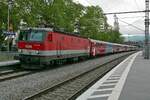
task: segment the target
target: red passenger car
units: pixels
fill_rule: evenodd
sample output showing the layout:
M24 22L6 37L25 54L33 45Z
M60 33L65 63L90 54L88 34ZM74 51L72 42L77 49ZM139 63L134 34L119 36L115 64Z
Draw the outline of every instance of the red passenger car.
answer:
M90 39L91 43L91 55L93 56L102 55L106 53L106 46L107 44L105 42L96 40Z

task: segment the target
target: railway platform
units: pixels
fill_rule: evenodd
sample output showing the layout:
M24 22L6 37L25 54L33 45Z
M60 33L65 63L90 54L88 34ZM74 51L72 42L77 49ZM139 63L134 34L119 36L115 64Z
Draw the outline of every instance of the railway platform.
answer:
M3 66L7 66L17 64L21 63L20 62L19 60L13 60L9 61L4 61L0 62L0 67Z
M150 100L150 60L145 60L143 56L142 57L142 52L138 52L134 54L133 54L126 59L118 65L108 73L101 79L97 82L91 87L77 98L76 100Z

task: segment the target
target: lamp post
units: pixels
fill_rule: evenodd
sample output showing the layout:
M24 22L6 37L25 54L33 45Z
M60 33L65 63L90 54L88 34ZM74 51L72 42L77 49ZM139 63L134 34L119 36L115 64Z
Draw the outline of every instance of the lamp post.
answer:
M13 0L8 0L8 9L7 13L8 11L7 22L8 26L7 27L8 33L10 30L10 13L12 8Z
M10 30L10 14L12 7L13 0L8 0L8 9L7 13L8 11L7 22L7 31L9 34ZM7 44L8 42L8 46L7 50L10 51L10 37L8 35L8 40Z

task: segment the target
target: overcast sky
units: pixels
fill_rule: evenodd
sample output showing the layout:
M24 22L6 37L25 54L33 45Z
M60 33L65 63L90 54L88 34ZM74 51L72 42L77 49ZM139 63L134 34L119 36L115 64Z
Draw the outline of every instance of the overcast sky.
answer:
M132 11L137 11L141 10L140 11L145 9L145 0L78 0L78 2L79 2L86 6L91 5L98 5L103 9L105 13L113 12L117 12ZM117 15L118 19L119 17L120 32L125 35L127 34L132 35L143 35L144 33L145 32L141 30L144 30L144 13L135 13L137 14L133 13L135 14L127 14ZM113 15L107 15L109 25L113 25L114 20ZM125 24L125 22L131 24L132 24L136 27L140 29L137 29L127 24Z

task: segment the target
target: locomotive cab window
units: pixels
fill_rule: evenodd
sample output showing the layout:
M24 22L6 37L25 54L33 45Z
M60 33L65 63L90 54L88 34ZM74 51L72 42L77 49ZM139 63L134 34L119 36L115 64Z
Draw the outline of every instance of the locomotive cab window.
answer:
M24 30L26 31L21 31L19 35L19 40L26 41L39 41L39 42L43 41L45 34L45 32L44 31L30 30Z
M29 41L42 41L43 39L43 33L39 31L35 31L31 32L31 33L29 37Z

